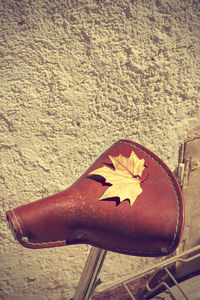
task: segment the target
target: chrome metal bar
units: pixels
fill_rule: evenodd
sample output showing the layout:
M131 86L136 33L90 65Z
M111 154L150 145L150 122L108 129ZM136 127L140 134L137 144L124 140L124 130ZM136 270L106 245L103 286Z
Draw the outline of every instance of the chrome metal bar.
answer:
M175 284L186 300L190 300L189 299L186 294L185 294L183 290L180 286L179 284L171 273L168 269L169 268L165 267L165 270L168 274L171 279Z
M136 300L132 293L126 284L127 283L122 282L122 284L127 291L132 300Z
M107 251L104 250L99 248L92 247L89 254L83 271L76 290L73 300L89 300L95 289L98 276L102 267Z
M162 282L154 288L153 289L149 287L149 281L146 285L146 287L149 293L151 293L151 294L157 290L161 287L163 286L164 288L168 290L170 294L173 298L175 300L176 300L176 297L172 291L172 290L167 283L163 281L164 282Z
M105 287L105 285L99 292L108 290L109 289L113 288L123 282L127 282L141 276L154 270L163 268L169 265L178 261L184 262L188 262L198 257L200 257L200 253L196 255L191 258L187 258L185 259L183 258L184 256L192 254L193 252L200 251L200 245L198 245L177 255L173 257L162 261L157 264L150 267L133 275L134 274L130 274L126 276L120 280L116 280L116 281L109 284Z

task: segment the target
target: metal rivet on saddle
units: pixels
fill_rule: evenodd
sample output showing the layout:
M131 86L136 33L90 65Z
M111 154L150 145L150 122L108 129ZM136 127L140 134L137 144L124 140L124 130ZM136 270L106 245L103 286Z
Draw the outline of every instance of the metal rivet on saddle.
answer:
M25 237L25 236L21 238L21 242L23 243L27 243L28 241L28 237Z
M168 253L168 249L166 247L162 247L161 250L162 253Z

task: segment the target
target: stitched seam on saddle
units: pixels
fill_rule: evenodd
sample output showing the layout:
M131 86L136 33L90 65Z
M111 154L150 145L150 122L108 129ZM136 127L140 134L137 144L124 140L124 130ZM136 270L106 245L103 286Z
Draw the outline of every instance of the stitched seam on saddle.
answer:
M162 169L168 177L170 180L171 186L172 186L175 193L176 198L177 210L177 216L176 227L174 232L174 236L171 244L170 249L172 248L175 242L179 225L180 210L179 203L179 199L175 188L171 179L171 178L168 173L162 165L152 156L144 150L139 147L138 146L134 144L134 145L128 142L120 141L118 142L122 144L126 144L132 146L133 146L139 150L143 152L155 161ZM152 253L154 253L153 251ZM156 251L155 253L157 253Z
M47 242L37 243L33 243L28 241L24 242L24 244L37 245L53 244L58 243L62 243L67 241L64 240L62 241L53 241ZM21 234L22 238L24 235L22 229L19 222L18 221L17 217L14 211L15 210L11 210L12 213L19 228L19 230Z
M11 211L19 228L19 230L22 236L23 236L23 233L20 225L17 218L15 213L13 209Z
M63 241L53 241L47 242L37 243L29 242L29 241L24 243L24 244L35 245L45 245L54 244L52 245L59 243L64 244L62 243L66 243L66 240L61 240Z

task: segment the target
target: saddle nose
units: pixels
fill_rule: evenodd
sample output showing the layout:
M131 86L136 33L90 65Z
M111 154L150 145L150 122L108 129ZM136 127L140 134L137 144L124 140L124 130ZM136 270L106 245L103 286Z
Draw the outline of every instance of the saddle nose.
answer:
M69 188L57 194L48 197L13 209L6 212L7 218L13 228L14 234L21 245L28 248L43 248L85 243L107 250L130 255L143 256L163 256L172 253L178 245L183 231L184 215L183 202L181 192L175 177L163 161L153 153L141 145L127 140L120 140L103 153L91 167Z
M71 189L48 197L16 208L7 212L7 218L10 224L13 233L16 238L20 243L22 245L29 248L42 248L59 246L66 245L66 238L64 237L70 236L70 232L72 232L74 224L73 216L78 213L76 205L75 206L71 200ZM68 212L68 216L64 213L64 212ZM72 196L75 197L75 191Z

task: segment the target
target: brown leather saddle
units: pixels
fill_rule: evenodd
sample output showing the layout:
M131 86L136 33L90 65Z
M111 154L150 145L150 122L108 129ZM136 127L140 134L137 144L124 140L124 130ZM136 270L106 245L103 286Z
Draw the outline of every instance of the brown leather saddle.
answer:
M16 237L20 244L28 248L42 248L85 243L107 250L130 255L145 256L162 256L170 254L176 249L182 234L184 217L183 210L183 203L180 189L174 176L164 162L153 153L144 147L128 140L120 140L103 153L91 167L69 188L59 193L37 201L18 207L7 212L7 218L13 229Z

